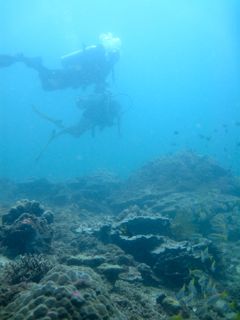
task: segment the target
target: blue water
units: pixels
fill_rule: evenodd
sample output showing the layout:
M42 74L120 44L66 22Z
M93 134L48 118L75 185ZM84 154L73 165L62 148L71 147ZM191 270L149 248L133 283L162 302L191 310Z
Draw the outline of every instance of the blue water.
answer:
M239 174L240 162L240 126L236 125L240 118L240 47L239 43L240 25L239 21L240 5L239 0L163 0L124 0L120 1L104 0L9 0L0 2L0 53L13 54L22 52L27 56L41 56L48 67L60 67L60 57L85 45L97 43L99 34L103 32L111 32L122 39L121 57L116 67L115 74L116 81L111 83L112 91L129 95L134 102L129 109L129 99L123 99L125 111L122 121L121 137L116 128L109 128L93 137L87 133L79 139L68 136L61 137L52 143L37 163L35 159L46 143L53 129L53 125L36 116L31 107L33 104L52 117L64 120L65 124L74 124L81 116L75 105L75 99L82 93L80 89L76 90L71 89L53 92L43 91L36 72L19 64L0 70L0 176L18 180L42 177L53 179L63 179L70 178L104 169L125 175L155 157L187 149L212 156L225 167Z

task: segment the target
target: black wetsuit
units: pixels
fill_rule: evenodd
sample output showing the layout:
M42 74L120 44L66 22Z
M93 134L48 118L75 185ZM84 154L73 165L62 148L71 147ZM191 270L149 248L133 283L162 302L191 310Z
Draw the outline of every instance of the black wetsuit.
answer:
M85 87L93 84L99 87L105 85L106 78L110 74L113 69L114 65L118 59L118 53L114 53L106 54L105 49L99 45L100 46L91 47L82 51L81 54L79 54L77 63L72 67L66 67L61 69L53 70L48 69L44 67L38 68L40 78L42 82L42 85L45 90L51 90L62 89L70 87L74 88Z
M68 66L58 69L50 69L43 66L40 58L29 58L22 55L14 56L0 55L0 67L6 67L16 62L23 62L27 67L35 69L39 74L39 76L43 89L49 91L70 88L77 88L81 87L84 88L91 85L95 85L97 89L105 86L106 79L112 71L115 64L119 58L118 52L107 53L102 45L96 45L82 50L78 55L76 61L73 66Z

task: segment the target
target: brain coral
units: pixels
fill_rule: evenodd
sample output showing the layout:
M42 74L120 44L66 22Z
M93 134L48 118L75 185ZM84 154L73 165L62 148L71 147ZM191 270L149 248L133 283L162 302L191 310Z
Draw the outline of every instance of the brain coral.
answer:
M43 319L45 320L58 319L109 320L125 320L125 318L111 301L104 284L99 276L91 268L81 267L57 266L48 272L48 273L39 284L33 284L30 289L19 294L14 301L4 308L0 315L0 319L25 320Z

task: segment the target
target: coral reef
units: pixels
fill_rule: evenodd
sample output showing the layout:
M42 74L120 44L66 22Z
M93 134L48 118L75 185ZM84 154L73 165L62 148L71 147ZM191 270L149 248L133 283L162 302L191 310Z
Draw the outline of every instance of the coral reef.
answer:
M197 190L197 191L210 190L216 188L226 193L236 194L240 195L240 188L239 181L232 176L228 171L224 169L213 160L205 156L201 156L191 152L184 152L176 155L163 157L155 160L145 165L130 177L127 183L128 188L133 191L138 189L138 188L147 190L152 189L153 191L158 190L176 192L181 192Z
M126 181L121 181L107 171L61 183L54 183L43 179L21 183L16 183L5 180L0 180L0 214L2 221L0 228L0 318L4 320L39 319L47 320L54 319L145 320L180 320L184 319L201 320L239 320L240 310L239 296L240 270L240 255L239 251L240 233L240 180L208 158L188 152L154 160L135 172ZM12 204L21 197L35 200L21 200L11 209ZM40 202L52 209L54 213L44 209Z
M194 241L176 241L172 239L171 228L171 223L170 219L159 214L153 213L148 210L141 210L135 206L124 211L121 215L123 219L115 223L100 226L99 229L92 229L94 236L105 242L113 243L121 248L126 252L132 255L137 261L142 262L150 266L157 277L166 283L176 286L182 286L184 282L189 279L189 270L194 269L200 269L211 274L211 268L213 263L217 266L218 257L216 256L217 251L214 247L211 240L200 238ZM87 232L89 233L88 227Z
M0 240L1 246L6 247L6 253L13 256L26 253L45 253L50 251L50 247L53 234L53 231L50 224L53 222L53 216L52 212L44 210L37 201L22 200L17 203L17 205L10 209L8 213L2 216L2 226L0 230Z
M40 283L32 286L31 290L22 293L0 313L1 319L24 319L28 320L33 319L102 319L122 320L126 319L111 301L105 288L104 284L99 276L90 269L83 267L74 267L60 266L52 269Z
M19 256L15 261L7 263L4 267L3 272L3 277L2 281L12 285L21 283L22 282L39 282L46 273L53 267L53 263L48 258L43 255L29 254L30 255Z

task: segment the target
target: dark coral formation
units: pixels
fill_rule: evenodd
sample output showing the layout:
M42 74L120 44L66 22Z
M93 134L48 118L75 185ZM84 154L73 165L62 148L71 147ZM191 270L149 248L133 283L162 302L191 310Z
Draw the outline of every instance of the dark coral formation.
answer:
M10 209L8 213L2 216L1 239L1 245L7 249L7 253L14 256L19 254L30 253L44 253L49 252L53 233L51 226L53 220L53 216L52 212L44 210L37 201L22 200L17 203L17 205Z
M123 219L114 223L100 226L99 229L92 229L93 235L106 243L113 243L121 248L126 252L132 255L137 261L145 263L151 267L156 276L160 278L162 282L168 283L174 286L181 286L189 279L190 275L189 270L196 269L202 270L211 274L212 263L218 261L217 249L213 245L211 240L200 238L193 241L175 241L174 236L171 231L171 220L167 217L152 212L148 210L141 210L135 206L126 210L122 213Z

